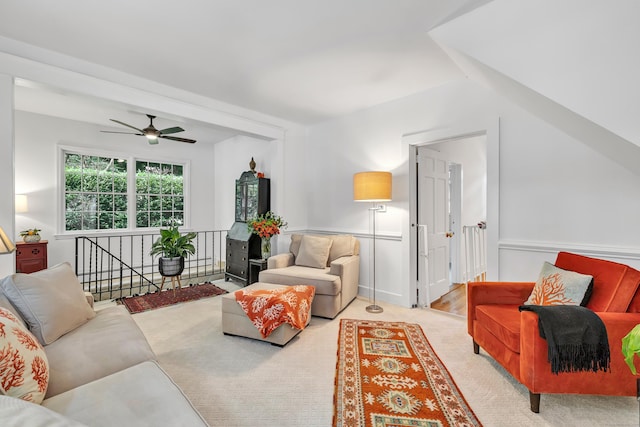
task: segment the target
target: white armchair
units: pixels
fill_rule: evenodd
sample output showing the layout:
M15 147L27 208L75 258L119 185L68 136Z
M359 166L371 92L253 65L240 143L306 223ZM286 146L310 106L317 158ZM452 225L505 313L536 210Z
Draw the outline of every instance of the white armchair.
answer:
M261 271L259 275L259 282L286 285L296 285L301 284L314 286L316 291L311 310L312 315L329 318L333 318L349 304L357 296L358 290L360 261L359 256L359 241L351 235L313 235L291 234L290 252L276 255L269 258L267 270Z

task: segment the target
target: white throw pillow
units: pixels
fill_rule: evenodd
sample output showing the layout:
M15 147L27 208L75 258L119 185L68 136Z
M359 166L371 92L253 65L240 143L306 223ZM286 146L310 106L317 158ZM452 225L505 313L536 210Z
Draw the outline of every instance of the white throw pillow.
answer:
M61 336L75 329L95 317L95 313L87 302L82 286L69 263L62 263L48 269L29 274L18 273L7 277L0 281L0 287L7 298L13 304L41 344L47 345L53 342Z
M21 324L13 313L6 309L0 307L0 389L2 394L40 404L45 396L49 380L49 364L43 348L33 335Z
M538 279L525 305L540 305L544 306L559 305L580 305L585 306L590 298L593 285L593 277L591 276L559 268L545 261Z
M315 268L326 268L327 261L329 256L332 240L329 238L308 235L304 235L301 240L300 250L295 260L295 264L299 266L305 266Z

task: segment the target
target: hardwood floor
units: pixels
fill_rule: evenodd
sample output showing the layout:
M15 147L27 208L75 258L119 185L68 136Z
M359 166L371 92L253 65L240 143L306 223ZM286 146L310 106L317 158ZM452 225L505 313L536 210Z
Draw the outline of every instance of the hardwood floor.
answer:
M466 316L466 284L462 283L460 284L455 284L449 292L438 299L431 304L431 308L462 316Z

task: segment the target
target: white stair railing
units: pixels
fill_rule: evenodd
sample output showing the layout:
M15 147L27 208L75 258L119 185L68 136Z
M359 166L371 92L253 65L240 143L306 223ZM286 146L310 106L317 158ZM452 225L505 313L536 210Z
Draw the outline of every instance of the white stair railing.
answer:
M485 232L486 226L483 222L478 225L470 226L464 226L463 230L465 246L465 269L464 276L467 282L486 280L486 255Z

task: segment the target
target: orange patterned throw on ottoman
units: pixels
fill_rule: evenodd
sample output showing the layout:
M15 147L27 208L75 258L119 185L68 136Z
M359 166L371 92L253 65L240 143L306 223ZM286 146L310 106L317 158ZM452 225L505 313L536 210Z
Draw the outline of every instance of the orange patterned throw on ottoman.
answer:
M287 323L296 328L302 330L306 326L310 313L312 301L315 294L315 287L304 285L288 286L276 289L263 289L241 290L235 292L236 300L253 324L260 332L263 338L267 337L282 324Z

